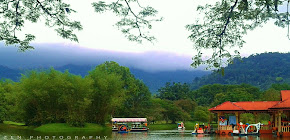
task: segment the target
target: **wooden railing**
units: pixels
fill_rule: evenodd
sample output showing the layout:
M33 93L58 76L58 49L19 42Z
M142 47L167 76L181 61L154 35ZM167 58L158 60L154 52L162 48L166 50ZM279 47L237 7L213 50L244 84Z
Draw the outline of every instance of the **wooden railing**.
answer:
M260 131L261 130L272 130L272 125L261 125Z
M218 128L218 130L236 130L237 128L237 126L233 127L235 128L233 129L232 125L220 125Z
M290 132L290 126L281 126L281 131L284 132Z
M290 121L283 121L281 122L282 126L289 126L290 122Z

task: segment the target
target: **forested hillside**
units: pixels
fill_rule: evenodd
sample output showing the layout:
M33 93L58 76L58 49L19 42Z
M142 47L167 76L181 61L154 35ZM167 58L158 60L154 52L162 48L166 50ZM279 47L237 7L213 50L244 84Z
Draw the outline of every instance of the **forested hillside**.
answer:
M175 82L190 83L197 77L201 77L205 75L207 75L211 73L210 71L204 71L198 70L190 71L186 70L168 71L152 72L148 72L143 70L132 68L130 68L131 73L138 79L142 80L149 88L152 93L156 93L156 92L160 87L164 86L166 82ZM71 73L76 75L80 75L83 77L89 74L88 72L92 70L97 66L93 65L81 65L83 66L77 65L70 64L62 66L56 67L54 68L59 71L64 72L67 70ZM18 81L21 77L21 73L25 74L28 69L24 70L13 69L3 66L0 65L0 78L6 79L10 79L14 81ZM37 70L40 71L50 68L44 68ZM38 69L34 69L32 70L36 70Z
M221 73L216 72L204 77L195 79L192 85L193 89L197 89L203 85L214 84L218 83L221 84L240 84L244 83L259 87L263 90L268 89L272 84L277 83L290 83L290 53L263 53L249 56L248 58L244 58L241 60L236 59L233 64L228 65L225 69L225 74L223 77Z

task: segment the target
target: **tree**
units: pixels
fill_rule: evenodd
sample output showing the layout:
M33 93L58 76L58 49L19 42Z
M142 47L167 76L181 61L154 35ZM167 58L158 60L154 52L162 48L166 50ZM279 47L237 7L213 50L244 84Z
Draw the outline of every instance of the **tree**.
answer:
M173 100L171 101L177 100L190 98L190 93L191 93L189 85L185 83L181 84L182 83L177 83L173 82L172 84L169 82L167 82L165 86L166 87L160 87L162 88L158 89L158 97L162 99Z
M280 90L276 90L272 88L269 89L263 92L263 95L261 99L263 101L280 101Z
M159 121L164 120L165 116L164 118L163 112L167 111L161 106L163 101L164 100L162 100L159 98L153 98L151 99L152 105L149 109L150 109L150 114L148 115L148 119L154 123L155 121Z
M1 19L0 26L0 41L4 41L6 45L16 45L22 51L33 48L33 46L30 46L30 42L35 39L34 35L27 33L24 38L20 37L18 33L24 27L25 21L29 21L33 23L37 22L41 19L45 19L45 25L49 27L53 27L59 36L63 38L68 39L74 41L78 41L77 37L74 33L74 30L81 30L82 27L79 21L74 21L67 17L72 13L77 11L72 10L69 4L65 3L61 0L12 0L14 1L8 0L0 0L0 15Z
M202 64L207 64L209 68L221 68L223 64L232 63L234 57L240 57L240 53L236 50L231 53L230 48L241 48L245 42L243 39L243 35L247 34L247 31L252 30L259 26L261 26L265 23L271 19L275 19L275 25L282 27L288 27L288 33L287 35L290 40L289 29L289 10L288 12L289 1L285 0L222 0L217 2L213 5L207 4L204 6L198 6L197 10L203 15L203 19L196 22L196 23L187 25L186 29L192 32L189 37L194 43L194 47L199 53L193 58L194 62L193 61L192 66L196 67ZM212 56L207 59L203 59L204 54L202 52L206 50L212 50ZM279 11L278 7L282 5L285 2L287 2L287 11L285 12ZM226 57L226 61L222 60Z
M209 117L210 113L211 112L209 112L207 107L198 106L198 108L197 106L194 112L194 119L197 121L204 122L208 122L209 120L210 115Z
M10 108L8 102L7 102L9 94L13 94L12 93L14 90L14 84L15 84L14 82L9 80L4 80L6 81L0 81L0 123L1 123L5 120L9 118L8 113L9 115Z
M148 108L150 108L152 105L151 97L151 93L148 88L141 80L137 79L135 79L133 85L135 90L133 91L128 92L125 100L117 109L113 115L116 117L146 117L149 115L150 111Z
M57 71L51 68L49 71L40 72L32 71L28 74L22 76L19 84L17 94L16 92L17 109L19 113L17 115L22 117L21 119L28 125L40 125L50 123L65 122L74 126L83 126L86 120L85 115L85 110L89 107L90 103L88 96L91 92L91 87L92 83L89 79L84 79L80 76L73 75L67 72L63 73Z
M157 10L150 6L143 7L139 2L139 0L113 0L116 2L112 2L108 4L104 1L94 2L92 4L98 14L107 11L111 11L117 16L119 16L123 18L115 24L121 31L129 41L136 41L140 43L144 40L152 42L156 39L154 36L150 35L148 30L152 29L152 27L151 23L155 21L162 21L162 18L153 18L157 16L158 12ZM134 11L132 7L134 7L134 9L139 9L139 11Z
M124 87L125 83L122 79L122 75L121 74L117 74L117 71L121 69L114 69L116 64L118 66L115 62L105 62L105 63L98 66L93 70L89 72L89 75L85 78L91 79L93 82L92 86L93 90L92 94L89 95L89 98L93 100L92 101L91 106L88 108L87 113L88 114L86 117L89 122L93 122L104 125L115 108L122 104L125 99L126 96Z
M45 19L45 25L54 29L60 37L74 41L78 42L78 38L74 32L76 30L82 30L82 24L78 21L74 21L69 17L71 13L77 12L71 8L69 3L66 3L61 0L0 0L0 15L1 19L0 26L0 41L4 41L6 45L15 45L22 51L29 49L33 49L33 46L30 45L30 42L34 40L35 36L29 33L25 34L25 37L22 37L18 34L24 26L26 21L37 23L40 19ZM156 18L158 19L151 18L157 15L158 11L153 8L149 6L144 7L140 4L138 0L115 0L117 1L107 4L103 1L93 2L92 5L97 13L101 13L107 10L111 10L117 16L124 17L116 23L117 27L121 30L130 41L134 41L141 42L145 39L146 40L151 41L155 40L155 37L150 35L147 30L152 28L151 22L156 21L161 21L163 18ZM138 5L140 11L133 11L132 5ZM137 30L138 34L135 34Z

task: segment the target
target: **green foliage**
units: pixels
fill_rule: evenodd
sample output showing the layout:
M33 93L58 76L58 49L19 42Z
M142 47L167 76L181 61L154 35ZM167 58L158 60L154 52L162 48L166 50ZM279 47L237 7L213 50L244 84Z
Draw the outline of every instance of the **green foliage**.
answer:
M245 84L237 85L225 85L215 84L213 85L206 85L197 90L193 92L193 96L196 101L197 101L198 105L209 106L215 106L222 103L226 101L252 101L260 98L260 94L261 94L259 89L250 85Z
M250 113L244 113L240 115L240 121L242 122L246 122L250 124L256 123L255 122L255 118L254 114Z
M87 123L83 126L85 127L79 128L81 127L73 127L67 124L63 123L54 123L52 124L46 124L36 128L34 130L41 132L47 132L45 133L50 132L75 132L84 131L88 132L86 131L91 131L96 132L101 131L108 128L105 127L97 124Z
M116 110L114 114L114 116L119 117L146 117L149 115L150 111L148 108L152 107L151 94L148 88L142 81L137 79L137 80L132 81L134 82L129 85L135 87L133 88L134 90L127 93L127 95L126 99Z
M271 19L276 20L275 25L282 27L289 26L289 16L288 11L284 12L278 11L277 6L282 5L284 0L281 1L279 0L275 2L266 0L266 1L257 0L253 0L249 3L248 0L223 0L217 2L213 5L207 4L204 6L198 6L197 9L203 17L202 19L197 19L196 23L192 24L186 25L186 29L190 31L191 33L188 38L193 41L195 50L199 53L193 57L193 61L192 66L197 67L202 64L206 64L208 67L206 68L221 68L225 64L232 63L234 58L240 57L240 53L236 50L232 52L228 49L233 48L241 48L245 42L242 37L246 35L249 30L252 30L259 26L261 26ZM203 59L203 53L210 50L213 54L207 59ZM289 37L289 30L288 35Z
M209 112L207 107L198 106L195 108L194 115L194 119L197 121L204 122L208 122L209 120L209 116L210 112Z
M152 106L151 95L147 86L142 81L135 79L127 67L121 66L115 62L106 62L98 66L93 70L84 78L71 74L67 71L62 73L51 68L50 70L41 72L31 71L27 74L22 76L20 82L14 84L13 82L8 81L0 83L0 120L10 120L20 122L24 122L28 125L41 125L49 123L66 123L72 126L84 127L85 123L88 122L97 123L103 125L109 120L111 116L136 117L147 117L151 112L150 107Z
M284 84L286 83L282 84L272 84L271 87L272 88L279 91L282 90L290 90L290 85L288 84Z
M276 90L272 88L269 89L265 91L264 92L262 97L261 95L261 100L264 101L280 101L280 95L281 97L280 93L281 95L280 91L282 90Z
M67 72L63 73L51 69L46 72L38 72L32 71L27 75L22 77L19 84L19 94L17 100L19 103L18 107L25 123L29 125L39 125L49 123L62 122L66 122L72 125L77 126L83 126L85 119L85 109L90 105L90 101L87 97L90 92L91 81L84 79L79 76L72 75Z
M0 81L0 123L4 123L2 122L10 117L6 115L9 113L9 108L10 110L8 103L7 105L7 100L10 98L6 97L13 92L14 88L13 85L14 87L14 82L8 80L4 81Z
M150 121L154 123L154 122L164 120L164 116L162 112L164 112L167 110L161 106L163 101L164 100L162 100L159 98L153 98L151 99L152 105L150 109L150 114L148 116L149 121Z
M92 79L93 83L93 93L88 96L92 99L92 103L88 110L87 114L87 119L91 122L96 122L100 124L104 125L106 121L109 117L108 115L125 100L126 96L126 91L125 87L126 85L126 81L122 79L128 74L122 70L126 70L126 68L119 66L117 63L113 62L106 62L103 64L98 66L93 70L92 70L86 78L88 79Z
M45 20L45 25L49 27L54 27L59 36L63 38L68 39L74 41L78 41L77 36L72 32L75 30L81 30L82 28L80 22L69 19L68 16L70 13L75 12L73 9L71 9L69 4L65 3L61 0L56 1L54 0L46 0L42 1L38 0L13 0L15 1L7 0L3 0L0 4L0 16L1 20L0 25L0 41L4 41L6 45L16 45L20 51L24 51L28 49L33 49L33 46L30 46L30 42L34 40L35 36L31 34L27 33L24 37L20 37L17 32L21 31L24 26L26 20L34 23L38 22L41 18Z
M151 42L155 40L156 39L155 37L150 35L149 30L153 28L151 23L155 21L160 21L163 19L161 18L155 18L159 12L150 6L143 7L139 2L139 0L118 0L114 2L112 2L107 4L105 1L93 2L92 5L95 9L95 12L100 13L102 13L106 11L111 11L117 16L122 17L115 25L117 26L129 41L135 41L140 43L144 40L150 41ZM139 9L135 11L134 12L135 9Z
M166 87L161 87L158 91L158 97L162 99L173 100L171 101L176 100L185 99L190 98L191 94L189 85L185 83L184 84L178 83L173 82L171 86L171 83L167 82L165 86Z

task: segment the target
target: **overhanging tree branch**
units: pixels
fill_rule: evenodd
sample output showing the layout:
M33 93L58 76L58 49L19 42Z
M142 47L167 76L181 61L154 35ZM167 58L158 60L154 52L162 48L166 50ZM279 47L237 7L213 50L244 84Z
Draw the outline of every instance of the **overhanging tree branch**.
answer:
M223 36L225 34L227 27L230 22L231 16L232 18L234 8L237 6L238 0L236 0L233 6L232 5L229 13L229 17L228 15L226 22L222 31L218 36Z

